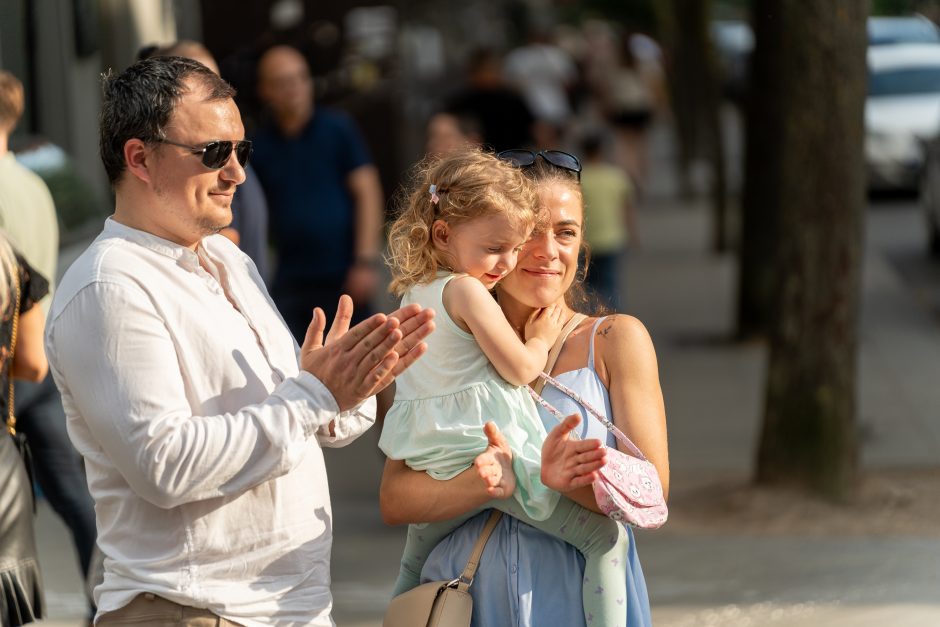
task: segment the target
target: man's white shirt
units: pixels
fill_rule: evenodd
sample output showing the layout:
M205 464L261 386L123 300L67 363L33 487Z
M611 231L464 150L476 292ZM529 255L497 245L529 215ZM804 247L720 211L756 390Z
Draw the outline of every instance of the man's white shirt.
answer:
M299 369L299 349L269 297L251 260L222 236L209 236L192 250L108 219L102 233L68 270L55 295L46 332L46 351L66 409L69 435L85 460L89 488L95 501L100 547L106 557L104 581L94 592L100 613L117 609L144 591L184 604L205 608L248 627L271 624L332 625L329 564L332 533L330 500L321 446L343 446L374 424L374 398L350 412L340 413L332 395L317 378Z

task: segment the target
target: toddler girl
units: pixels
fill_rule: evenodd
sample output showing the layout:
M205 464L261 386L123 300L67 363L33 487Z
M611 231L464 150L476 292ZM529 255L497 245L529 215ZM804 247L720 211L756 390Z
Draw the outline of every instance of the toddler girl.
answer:
M467 469L488 444L482 425L494 420L511 447L516 487L512 499L489 504L576 546L585 556L584 605L587 624L614 625L624 617L624 599L616 597L626 586L623 562L628 535L620 524L584 508L542 484L540 448L546 434L535 407L524 386L538 376L563 325L560 307L536 311L522 330L526 341L522 342L489 292L516 264L517 254L538 220L538 199L534 189L519 169L479 150L470 150L425 164L389 235L392 290L403 295L402 305L415 302L438 311L436 331L427 338L428 352L397 378L395 400L385 419L379 446L391 459L403 459L409 467L445 481ZM434 546L473 513L457 520L410 526L395 595L418 585L421 568Z

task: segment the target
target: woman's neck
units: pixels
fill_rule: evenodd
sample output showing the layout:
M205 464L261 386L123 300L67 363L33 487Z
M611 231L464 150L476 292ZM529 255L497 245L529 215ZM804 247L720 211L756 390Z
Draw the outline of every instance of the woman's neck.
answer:
M525 325L531 315L537 308L525 304L509 296L504 292L498 291L498 301L506 317L510 324L520 337L524 337L524 331ZM556 303L562 306L564 310L563 319L567 322L575 312L566 304L563 298Z

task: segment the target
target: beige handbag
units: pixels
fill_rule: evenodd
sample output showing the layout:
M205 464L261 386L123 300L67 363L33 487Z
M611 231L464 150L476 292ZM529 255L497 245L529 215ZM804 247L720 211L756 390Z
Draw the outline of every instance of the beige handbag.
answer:
M491 534L503 514L499 510L493 510L482 531L474 547L467 565L459 578L449 581L440 581L425 583L393 598L386 612L383 622L383 627L470 627L473 603L469 590L486 544Z

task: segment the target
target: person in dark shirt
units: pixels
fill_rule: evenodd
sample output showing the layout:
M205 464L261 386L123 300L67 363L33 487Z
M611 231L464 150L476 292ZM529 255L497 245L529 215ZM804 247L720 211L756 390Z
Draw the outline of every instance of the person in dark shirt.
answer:
M522 97L514 90L504 84L500 57L492 50L482 49L471 54L468 64L468 85L445 103L444 110L457 116L468 115L478 120L482 128L483 145L497 151L533 145L532 129L535 119Z
M258 93L271 115L271 123L261 127L254 136L253 163L268 197L271 235L279 257L271 291L276 304L298 341L302 341L314 306L321 306L330 318L340 295L346 292L354 299L356 317L369 314L369 303L377 286L383 211L382 193L377 170L353 121L341 112L314 105L313 83L306 59L294 48L279 45L265 52L258 64Z

